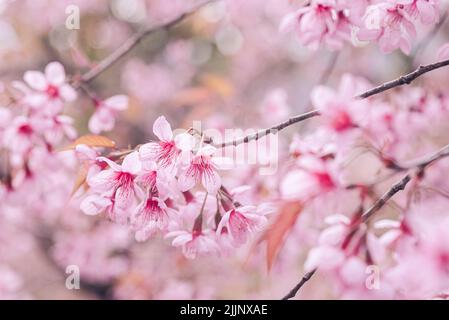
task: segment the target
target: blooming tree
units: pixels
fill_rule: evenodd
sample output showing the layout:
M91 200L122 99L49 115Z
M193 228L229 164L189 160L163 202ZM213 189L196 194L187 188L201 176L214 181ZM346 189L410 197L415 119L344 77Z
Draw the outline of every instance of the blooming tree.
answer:
M71 32L59 39L55 30L50 33L50 45L61 55L47 60L41 71L25 70L21 80L2 78L0 117L0 232L2 255L0 259L0 298L30 298L34 295L11 265L27 252L42 252L61 272L74 263L81 269L83 284L100 297L129 298L239 298L272 297L291 299L299 293L305 297L326 298L330 287L333 297L362 299L447 298L449 293L448 185L447 178L449 147L446 134L449 115L449 98L446 85L449 50L442 33L447 15L444 0L356 0L267 1L263 9L259 0L175 1L135 1L143 6L127 12L119 4L111 8L118 21L103 21L108 11L101 2L79 1L78 5L91 15L82 25L100 21L100 40L93 39L106 53L96 63L82 48L83 26L74 45ZM262 278L255 291L242 287L236 297L231 285L249 277L240 266L243 261ZM4 25L26 24L18 10L29 13L37 8L26 2L9 6ZM35 37L44 37L53 23L42 18ZM238 122L258 128L251 130L236 130ZM425 50L439 39L440 50ZM131 57L141 42L142 57ZM316 58L329 52L331 58L328 63ZM55 22L66 14L54 8ZM316 69L323 70L319 80L315 80ZM220 75L219 68L227 68L227 76ZM285 272L266 273L274 268Z

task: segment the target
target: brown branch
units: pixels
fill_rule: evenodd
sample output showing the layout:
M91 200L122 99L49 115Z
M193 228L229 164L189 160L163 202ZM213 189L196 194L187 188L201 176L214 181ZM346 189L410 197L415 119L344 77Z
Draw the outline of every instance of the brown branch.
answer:
M218 148L223 148L229 146L236 146L242 143L247 143L253 140L257 140L269 134L275 134L279 131L293 124L319 115L319 110L313 110L293 117L287 120L269 128L261 130L253 134L248 135L231 141L215 144L213 145Z
M366 222L369 218L383 207L394 195L400 191L404 190L407 184L411 181L412 177L411 174L406 174L403 178L393 185L392 185L390 189L386 192L378 199L375 202L371 207L362 214L361 218L361 222Z
M364 99L369 97L391 89L397 87L404 85L409 84L417 78L424 74L429 72L449 65L449 59L423 66L420 66L415 70L394 80L384 83L361 94L356 97Z
M206 5L217 0L207 0L195 6L191 9L180 15L174 19L167 22L160 23L155 25L151 25L135 33L129 38L119 47L113 52L94 67L90 70L82 75L80 79L81 82L87 83L91 81L113 65L121 58L134 48L143 38L151 34L156 31L163 29L169 29L176 25L187 17L196 12L197 10Z
M396 194L404 189L414 176L421 177L427 167L436 161L449 156L449 145L446 145L438 151L433 154L415 162L415 165L411 166L407 169L400 169L397 171L415 170L415 173L409 172L401 179L390 187L380 198L375 201L373 205L364 212L361 216L360 222L351 228L347 235L353 235L362 223L366 222L377 212ZM303 285L311 278L318 268L315 269L305 274L299 282L282 300L287 300L296 296L296 295Z
M427 65L421 66L409 73L401 76L394 80L382 84L358 95L354 98L364 99L394 88L408 84L409 84L419 77L429 72L449 65L449 59ZM229 146L236 146L242 143L246 143L253 140L257 140L260 138L269 134L274 134L283 129L294 124L320 115L319 110L314 110L295 116L285 121L266 129L261 130L254 134L251 134L234 140L221 143L214 143L213 145L218 148L221 148Z
M297 293L306 282L308 282L317 270L317 268L316 268L311 271L306 273L302 278L298 284L286 295L281 299L283 300L288 300L296 296Z

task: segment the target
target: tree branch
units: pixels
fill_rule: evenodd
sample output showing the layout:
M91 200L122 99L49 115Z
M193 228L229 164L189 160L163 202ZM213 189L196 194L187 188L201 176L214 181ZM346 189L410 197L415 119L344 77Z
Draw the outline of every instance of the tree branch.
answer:
M354 98L364 99L394 88L408 84L409 84L422 75L434 70L444 67L449 65L449 59L419 67L410 73L403 75L396 79L382 84L358 95ZM266 129L261 130L254 134L251 134L234 140L221 143L213 143L214 147L221 148L231 146L236 146L242 143L246 143L253 140L257 140L264 136L272 133L274 134L283 129L294 124L320 115L319 110L313 110L308 112L295 116L285 121Z
M306 273L302 278L298 284L285 296L281 299L284 300L288 300L291 298L295 297L298 292L305 283L311 279L311 278L317 270L317 268L316 268L311 271Z
M352 227L348 234L353 234L361 224L366 222L377 212L397 193L405 189L406 185L411 181L414 176L421 176L427 167L436 161L449 156L449 144L433 154L424 158L420 161L416 161L414 165L404 169L399 169L399 171L409 171L404 177L390 187L380 198L375 201L373 205L364 212L361 216L360 223L359 223ZM301 288L314 274L318 268L315 269L305 274L299 282L282 300L287 300L296 296L296 295ZM410 170L415 170L415 172L411 174Z
M253 140L257 140L269 134L275 134L279 131L293 124L319 115L319 110L313 110L293 117L285 121L266 129L261 130L253 134L252 134L226 142L216 144L212 144L218 148L223 148L231 145L236 146L242 143L247 143Z
M191 9L172 20L155 25L151 25L135 33L129 38L118 48L89 71L83 74L80 78L81 82L88 83L94 79L117 62L121 58L134 48L143 38L151 34L156 31L163 29L169 29L171 28L195 12L202 7L217 0L207 0L195 6Z
M449 65L449 59L423 66L420 66L415 70L394 80L387 82L369 90L357 96L359 98L363 99L380 93L391 89L397 87L404 85L409 84L417 78L424 74L429 72Z

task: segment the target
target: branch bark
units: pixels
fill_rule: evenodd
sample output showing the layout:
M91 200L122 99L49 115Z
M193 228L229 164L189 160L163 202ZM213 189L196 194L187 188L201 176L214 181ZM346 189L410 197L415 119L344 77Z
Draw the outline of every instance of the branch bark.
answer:
M358 95L354 98L364 99L403 85L408 85L419 77L429 72L449 65L449 59L427 65L421 66L409 73L401 76L394 80L384 83ZM272 133L274 134L281 130L286 128L294 124L320 115L319 110L313 110L308 112L295 116L285 121L266 129L261 130L254 134L249 135L229 141L221 143L213 143L214 146L218 148L223 148L229 146L236 146L242 143L247 143L251 141L260 139L260 138Z
M294 297L295 297L298 292L306 282L308 282L315 273L317 270L317 268L316 268L311 271L306 273L302 278L298 284L285 296L281 299L284 300L288 300Z

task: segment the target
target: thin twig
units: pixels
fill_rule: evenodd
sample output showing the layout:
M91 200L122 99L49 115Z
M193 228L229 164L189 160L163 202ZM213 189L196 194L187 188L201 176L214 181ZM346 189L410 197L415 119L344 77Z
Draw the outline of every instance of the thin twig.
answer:
M449 59L419 67L410 73L403 75L396 79L382 84L356 96L355 98L364 99L397 87L409 84L422 75L434 70L444 67L449 65ZM269 134L274 134L281 130L294 124L320 115L319 110L314 110L295 116L285 121L266 129L261 130L255 133L234 140L221 143L214 143L213 145L218 148L223 148L229 146L236 146L242 143L247 143L253 140L257 140Z
M191 9L185 12L174 19L167 22L160 23L156 25L151 25L135 33L129 38L118 48L89 71L83 74L80 78L81 82L87 83L91 81L101 74L109 68L130 51L145 37L159 30L164 29L169 29L176 25L187 17L194 13L199 9L204 6L218 0L207 0L195 6Z
M410 182L412 178L411 174L406 174L403 178L396 183L386 192L377 200L375 202L371 207L362 214L361 220L362 222L366 222L371 216L382 208L394 195L400 191L405 189L406 185Z
M283 300L287 300L296 296L297 293L306 282L310 280L310 279L314 274L317 270L317 268L316 268L311 271L306 273L302 278L298 284L286 295L281 299Z
M279 131L293 124L319 115L319 110L313 110L308 112L307 112L291 118L276 125L266 129L261 130L253 134L248 135L234 140L222 143L214 144L217 148L223 148L227 146L232 146L230 145L236 146L242 143L248 143L249 141L256 140L260 139L260 138L269 134L275 134Z
M361 94L356 97L364 99L369 97L391 89L397 87L404 85L409 84L417 78L424 74L429 72L449 65L449 59L427 65L423 66L419 66L418 68L413 71L394 80L384 83Z

